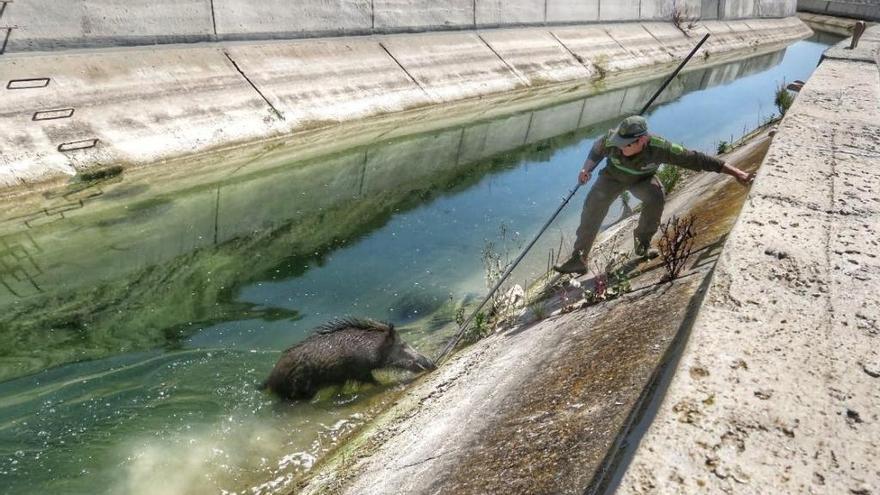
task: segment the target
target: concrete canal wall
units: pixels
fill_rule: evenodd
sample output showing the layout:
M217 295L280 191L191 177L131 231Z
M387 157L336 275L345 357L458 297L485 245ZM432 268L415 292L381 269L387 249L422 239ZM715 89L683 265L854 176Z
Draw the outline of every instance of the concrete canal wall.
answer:
M0 124L9 131L0 135L0 187L9 191L53 179L65 179L79 172L108 165L142 165L260 140L265 140L395 112L454 102L472 105L475 112L491 112L494 105L486 100L506 100L541 89L569 85L571 90L587 94L668 70L691 49L704 32L713 34L689 68L718 64L730 57L771 50L810 34L809 29L796 17L703 22L682 31L669 22L612 23L541 28L523 28L263 42L233 42L39 53L8 53L0 57L0 78L3 82ZM401 121L399 127L412 127L415 122Z
M832 1L816 0L797 0L797 11L831 15L836 16L875 21L880 21L880 0L836 0Z
M584 0L223 0L17 0L0 2L0 34L5 36L3 51L9 52L71 48L228 40L343 36L401 32L608 21L669 19L676 5L687 16L709 19L729 19L792 16L795 11L795 0Z
M727 241L691 335L657 415L643 437L617 493L624 495L658 493L875 493L880 484L880 386L880 352L877 345L880 324L880 248L876 234L880 228L880 168L880 27L868 28L856 50L848 50L849 39L830 49L783 119L737 223Z

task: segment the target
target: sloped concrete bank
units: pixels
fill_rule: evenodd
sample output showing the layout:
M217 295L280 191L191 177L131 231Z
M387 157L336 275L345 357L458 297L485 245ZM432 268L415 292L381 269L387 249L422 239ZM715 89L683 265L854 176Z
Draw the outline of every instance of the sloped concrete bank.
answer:
M839 17L805 12L799 12L798 16L804 23L816 32L820 33L824 32L846 37L851 36L854 28L858 20L850 18Z
M399 398L395 405L319 466L311 478L297 493L320 494L452 493L459 494L508 493L580 494L595 485L605 457L657 369L675 347L677 337L688 327L703 296L704 286L748 190L731 179L713 174L699 174L670 198L664 215L698 214L700 224L697 251L683 277L673 283L657 283L663 274L656 263L631 280L632 292L617 300L581 309L576 290L557 288L544 304L551 317L532 323L534 307L523 316L525 323L512 326L456 354L436 372L426 375ZM604 233L595 255L599 260L610 251L630 247L635 216ZM754 170L770 143L766 134L728 156L727 160L745 169ZM588 277L581 277L585 287L592 282Z
M876 188L880 175L880 26L868 29L857 50L846 50L849 40L829 49L782 122L746 204L724 250L689 341L656 417L643 438L617 492L624 494L669 493L876 493L880 484L880 310L880 196Z
M550 93L570 92L573 97L624 85L649 74L668 70L689 51L704 31L713 36L688 68L713 65L733 56L772 50L810 34L809 29L796 18L702 22L686 34L668 22L632 23L440 33L253 43L223 43L34 54L6 54L0 62L0 78L6 81L0 124L9 131L0 135L0 186L6 195L64 180L85 170L110 166L140 166L263 140L276 140L338 126L341 122L353 125L339 135L349 144L359 136L366 141L413 132L425 118L446 124L423 109L443 108L437 112L472 118L491 115L494 103L516 101ZM397 119L392 127L376 133L369 118Z
M880 21L880 0L797 0L797 10L799 11L858 19Z

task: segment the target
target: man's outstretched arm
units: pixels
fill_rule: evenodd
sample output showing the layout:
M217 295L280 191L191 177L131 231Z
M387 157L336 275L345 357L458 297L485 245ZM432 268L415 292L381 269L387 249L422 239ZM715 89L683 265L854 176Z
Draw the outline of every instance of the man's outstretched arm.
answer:
M670 143L665 151L667 155L664 161L671 164L698 171L709 171L726 174L732 176L742 185L748 185L753 181L754 175L741 170L731 165L716 157L697 151L687 149L674 143Z
M730 165L725 162L721 168L720 173L722 173L733 176L740 184L744 185L748 185L752 183L754 179L755 175L754 173L749 173Z
M582 184L588 182L591 176L592 172L601 161L607 154L604 144L606 138L602 136L595 141L589 153L579 174L578 179L579 183Z

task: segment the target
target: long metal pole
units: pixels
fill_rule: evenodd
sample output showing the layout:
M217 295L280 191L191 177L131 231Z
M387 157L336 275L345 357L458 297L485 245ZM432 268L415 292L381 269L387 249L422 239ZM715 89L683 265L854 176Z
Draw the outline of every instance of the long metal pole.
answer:
M639 113L640 116L647 111L656 99L665 89L668 85L677 75L699 49L706 41L711 34L707 33L704 36L692 50L688 55L678 66L673 72L664 82L660 87L643 107Z
M438 365L444 360L460 340L469 325L524 257L580 188L582 184L578 183L568 194L560 205L518 257L510 265L479 305L462 324L458 332L446 346L436 361ZM710 35L707 33L678 66L667 78L661 86L649 100L639 113L640 115L646 112L656 99L706 41Z

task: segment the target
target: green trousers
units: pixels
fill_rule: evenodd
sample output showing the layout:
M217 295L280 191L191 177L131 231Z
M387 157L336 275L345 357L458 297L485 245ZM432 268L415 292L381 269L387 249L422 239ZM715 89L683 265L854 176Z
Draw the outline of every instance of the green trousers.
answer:
M611 204L624 191L628 191L642 202L642 208L638 225L635 231L635 237L642 245L648 245L652 237L659 227L665 200L665 195L661 184L655 176L647 177L632 183L622 182L606 174L600 173L596 182L588 194L585 201L581 216L580 224L577 230L573 253L578 254L582 257L588 256L603 221Z

